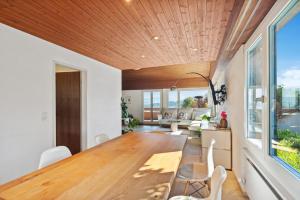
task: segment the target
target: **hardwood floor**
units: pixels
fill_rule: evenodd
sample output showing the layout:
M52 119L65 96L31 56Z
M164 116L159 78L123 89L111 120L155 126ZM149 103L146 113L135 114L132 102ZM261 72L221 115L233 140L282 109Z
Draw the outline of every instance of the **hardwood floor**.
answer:
M236 178L233 172L228 170L227 171L227 178L223 186L222 196L222 200L247 200L248 198L241 190ZM189 138L186 144L184 149L182 161L180 165L193 162L200 162L201 160L201 143L200 139L193 138L193 139ZM175 180L171 190L170 197L178 195L182 195L184 190L184 184ZM161 131L165 131L167 132L170 130L166 128L161 128L158 126L141 126L137 128L141 132ZM189 130L183 130L183 134L189 134ZM193 195L196 197L201 197L198 195ZM205 195L205 191L203 191L203 195ZM189 189L192 190L192 188Z

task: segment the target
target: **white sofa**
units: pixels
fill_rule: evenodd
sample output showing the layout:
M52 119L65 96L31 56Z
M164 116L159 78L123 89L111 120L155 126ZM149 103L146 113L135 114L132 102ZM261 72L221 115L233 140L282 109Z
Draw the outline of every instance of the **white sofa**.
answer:
M170 127L171 123L175 121L177 121L179 127L182 128L187 128L192 125L195 126L200 126L201 120L203 115L211 116L211 108L190 108L186 109L182 108L183 109L163 109L161 114L158 118L160 126L166 127Z

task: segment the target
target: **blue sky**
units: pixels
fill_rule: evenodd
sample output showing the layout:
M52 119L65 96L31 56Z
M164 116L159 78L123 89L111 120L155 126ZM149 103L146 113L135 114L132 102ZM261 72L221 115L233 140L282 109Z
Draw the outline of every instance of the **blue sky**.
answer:
M296 87L300 88L300 13L299 13L291 19L287 24L278 31L276 35L277 51L277 66L278 84L282 84L288 87Z

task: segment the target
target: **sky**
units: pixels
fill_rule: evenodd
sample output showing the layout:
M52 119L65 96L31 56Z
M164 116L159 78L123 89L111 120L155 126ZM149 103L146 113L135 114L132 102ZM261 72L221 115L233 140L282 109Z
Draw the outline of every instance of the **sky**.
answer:
M300 13L295 16L276 33L277 55L276 53L277 59L277 67L278 85L284 85L285 87L300 88Z

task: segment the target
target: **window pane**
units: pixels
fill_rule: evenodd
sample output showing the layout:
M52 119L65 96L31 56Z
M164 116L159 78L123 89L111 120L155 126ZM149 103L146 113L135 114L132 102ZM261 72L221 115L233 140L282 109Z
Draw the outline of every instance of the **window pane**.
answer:
M207 107L208 101L208 92L207 88L206 90L202 89L204 90L183 90L179 92L180 102L180 107L185 108L192 108L190 107L196 108Z
M144 108L151 108L151 92L144 92Z
M177 94L178 95L177 91L169 91L168 94L168 108L177 108L177 102L178 98Z
M160 108L160 99L161 101L160 96L160 92L153 92L153 108Z
M153 92L153 121L157 121L158 119L158 114L160 114L160 108L161 102L160 104L161 99L160 94L162 93L158 92Z
M271 84L270 95L271 99L270 112L270 140L270 154L280 159L286 163L287 168L299 175L300 169L300 36L300 4L299 2L281 18L279 22L272 26L270 30L271 38L273 38L271 42L273 51L271 55L271 61L273 64L270 69L271 73Z
M247 129L247 137L253 139L262 139L262 107L263 109L262 100L262 67L263 69L262 62L262 43L260 39L248 52L248 106Z
M144 98L143 100L144 102L144 121L151 121L152 116L151 111L151 92L144 92L144 96L143 94Z

